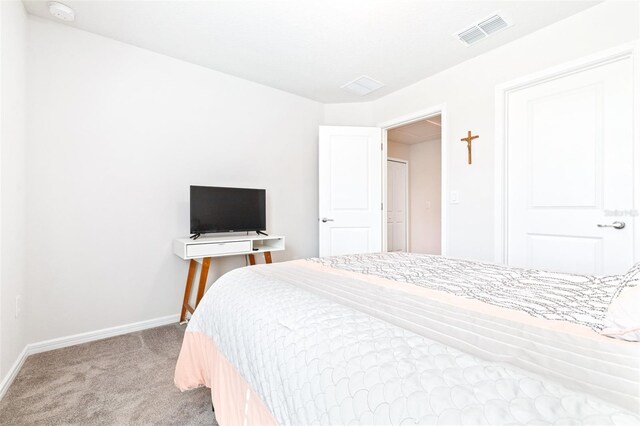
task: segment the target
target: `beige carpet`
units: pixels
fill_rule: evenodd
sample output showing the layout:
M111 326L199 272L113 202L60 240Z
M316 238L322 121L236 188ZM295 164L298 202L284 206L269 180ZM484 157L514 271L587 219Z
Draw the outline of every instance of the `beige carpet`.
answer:
M170 325L30 356L0 404L0 425L105 425L152 424L209 425L216 424L211 407L210 389L202 388L182 393L173 385L173 372L186 326Z

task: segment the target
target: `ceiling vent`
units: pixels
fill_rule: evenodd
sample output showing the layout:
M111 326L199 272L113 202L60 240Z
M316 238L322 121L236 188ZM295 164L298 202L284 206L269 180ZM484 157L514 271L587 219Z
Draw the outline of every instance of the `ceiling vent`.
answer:
M496 13L495 13L477 23L458 32L454 36L467 46L468 46L477 42L487 37L511 26L511 24L503 17Z
M478 27L488 35L490 35L503 29L508 27L509 25L500 15L495 15L479 23Z
M458 37L467 45L474 43L488 36L478 27L474 26L458 34Z
M351 92L360 96L364 96L384 86L384 84L367 76L361 76L354 80L345 84L341 88Z

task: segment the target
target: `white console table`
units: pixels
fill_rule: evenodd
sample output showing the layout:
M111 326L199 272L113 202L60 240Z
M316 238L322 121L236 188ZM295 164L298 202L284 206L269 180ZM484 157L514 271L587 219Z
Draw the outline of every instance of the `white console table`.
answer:
M266 263L272 263L271 252L276 251L281 251L285 249L285 238L281 236L260 236L236 235L232 236L202 237L195 240L188 238L175 239L173 243L173 251L179 257L185 260L190 260L190 264L181 311L180 322L185 321L187 311L192 314L204 295L205 287L212 258L239 255L247 255L250 265L255 265L255 254L262 253ZM189 301L198 263L202 264L201 268L195 306L189 305Z

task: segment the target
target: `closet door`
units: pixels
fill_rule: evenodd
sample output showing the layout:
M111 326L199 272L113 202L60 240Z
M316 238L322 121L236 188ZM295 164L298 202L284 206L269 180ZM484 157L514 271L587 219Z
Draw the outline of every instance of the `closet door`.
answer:
M508 167L507 185L508 195L507 261L510 265L555 271L592 274L615 274L625 272L633 263L633 189L633 91L631 58L625 58L544 82L510 93L508 99L507 149Z

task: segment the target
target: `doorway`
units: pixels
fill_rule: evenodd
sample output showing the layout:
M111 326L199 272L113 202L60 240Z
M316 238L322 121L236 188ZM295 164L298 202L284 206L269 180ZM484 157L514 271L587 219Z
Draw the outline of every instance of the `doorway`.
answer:
M319 204L318 215L319 257L340 255L384 252L388 250L387 181L387 160L402 160L407 162L404 220L405 224L404 243L400 237L399 249L419 253L447 255L446 221L447 215L446 197L447 157L447 120L446 105L442 104L382 123L377 127L319 126ZM425 138L409 142L395 137L406 138L408 134ZM418 128L427 126L432 128L431 136L425 136ZM425 194L418 192L428 187L432 191Z
M436 114L387 129L387 192L386 196L387 216L387 251L402 251L438 255L442 254L442 141L442 114Z

